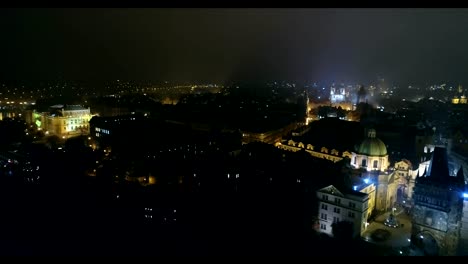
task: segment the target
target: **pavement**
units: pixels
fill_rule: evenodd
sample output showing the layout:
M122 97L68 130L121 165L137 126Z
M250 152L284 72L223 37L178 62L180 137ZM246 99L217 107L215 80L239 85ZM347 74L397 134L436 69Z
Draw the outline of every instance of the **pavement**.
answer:
M411 230L412 226L411 221L411 217L405 213L403 208L399 207L395 212L395 217L400 224L400 227L391 227L384 225L385 220L390 216L390 212L384 213L376 217L375 221L369 224L366 230L363 234L362 237L364 241L375 244L379 246L384 247L389 249L389 254L402 255L406 255L417 256L423 254L419 250L411 246L410 240L411 236ZM372 234L379 229L386 230L390 232L390 236L386 240L380 241L376 241L372 239Z

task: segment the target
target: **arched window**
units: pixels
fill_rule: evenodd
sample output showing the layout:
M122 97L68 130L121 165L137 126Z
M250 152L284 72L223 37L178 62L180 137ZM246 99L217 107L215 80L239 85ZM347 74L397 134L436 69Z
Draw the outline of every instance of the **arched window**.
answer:
M366 159L363 159L361 165L363 167L367 167L367 163Z
M375 160L373 162L373 168L377 168L378 166L378 162L379 161Z

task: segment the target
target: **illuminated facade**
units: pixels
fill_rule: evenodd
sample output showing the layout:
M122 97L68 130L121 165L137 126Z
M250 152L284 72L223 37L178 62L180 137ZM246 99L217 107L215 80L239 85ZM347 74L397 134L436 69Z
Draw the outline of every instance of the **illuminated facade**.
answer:
M371 213L375 210L376 198L376 186L371 178L367 177L363 179L359 177L359 179L355 182L353 186L353 190L363 193L367 194L369 196L368 205L368 212L367 219L369 219L371 215Z
M317 196L319 203L318 215L319 223L317 231L333 236L333 224L344 221L353 223L353 238L363 234L367 226L368 215L370 215L369 206L369 195L365 193L351 190L346 191L344 190L338 190L335 186L331 185L317 191Z
M373 129L369 129L367 137L356 149L352 154L351 165L357 169L362 168L368 171L380 171L384 172L388 169L389 165L387 150L386 146L380 139L376 138L376 131Z
M341 160L345 157L351 158L352 154L347 151L341 151L334 149L330 149L326 147L317 148L311 144L305 144L302 142L296 142L292 139L285 142L286 144L279 142L276 143L275 146L282 149L295 152L303 150L310 154L311 156L324 159L330 160L334 162L337 162Z
M468 102L468 100L465 94L464 93L464 89L463 91L462 86L459 86L458 89L458 94L453 97L451 101L453 105L454 104L467 104Z
M55 105L50 107L50 111L41 113L33 112L33 122L37 125L38 129L46 131L49 134L65 138L80 135L85 135L89 134L89 122L91 118L90 108L85 108L79 105Z
M453 176L449 175L448 160L446 149L442 147L436 147L432 155L429 167L421 177L417 177L414 189L413 197L414 203L412 218L412 243L416 246L423 250L426 255L455 255L457 254L462 224L463 210L463 200L466 195L465 190L465 181L462 168Z
M345 88L338 88L332 87L330 90L330 101L332 104L336 103L340 103L345 101L347 96L346 97L346 92Z

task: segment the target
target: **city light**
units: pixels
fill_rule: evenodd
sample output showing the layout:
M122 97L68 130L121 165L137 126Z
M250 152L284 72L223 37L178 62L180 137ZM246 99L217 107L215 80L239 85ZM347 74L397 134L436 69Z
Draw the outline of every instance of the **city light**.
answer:
M468 193L463 193L463 198L468 198Z
M367 178L363 180L365 181L364 182L367 184L371 181Z

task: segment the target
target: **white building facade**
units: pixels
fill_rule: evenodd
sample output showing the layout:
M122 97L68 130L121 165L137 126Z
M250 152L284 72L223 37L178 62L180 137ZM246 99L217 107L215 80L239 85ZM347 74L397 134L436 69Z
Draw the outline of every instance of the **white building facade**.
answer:
M317 227L319 232L333 236L333 224L338 222L345 221L353 223L353 238L362 235L367 226L367 218L369 214L369 196L368 194L356 191L341 191L332 185L331 185L317 191L317 197L319 202L318 217L319 223Z

